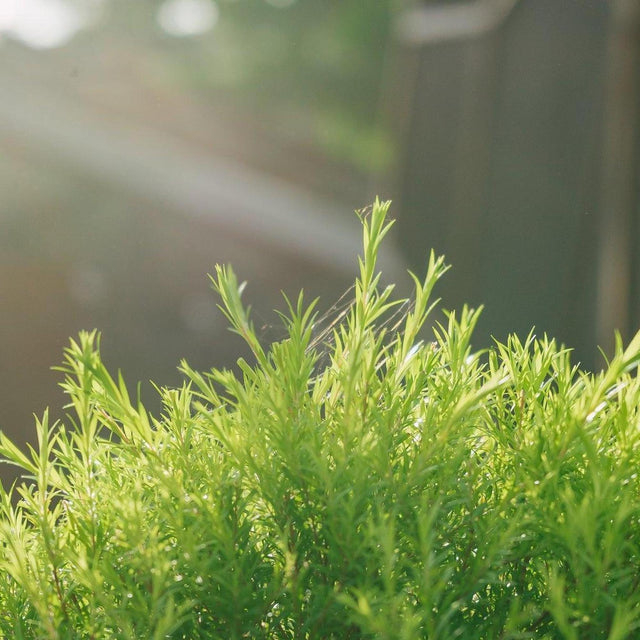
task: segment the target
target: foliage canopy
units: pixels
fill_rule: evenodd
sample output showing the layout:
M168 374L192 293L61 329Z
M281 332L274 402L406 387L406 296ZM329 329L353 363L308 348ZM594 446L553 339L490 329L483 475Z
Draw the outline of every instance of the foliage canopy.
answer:
M637 637L640 617L640 382L635 372L640 359L640 333L625 350L621 344L605 370L594 376L571 364L569 352L548 338L513 338L483 353L473 352L470 342L478 311L465 308L434 328L433 342L419 338L430 310L432 289L447 267L431 254L425 279L416 278L412 300L394 300L392 287L381 287L375 259L388 228L387 203L376 202L362 219L364 246L351 302L335 310L331 324L318 334L320 319L301 294L281 317L288 336L266 348L260 344L240 296L243 288L230 267L217 267L213 283L232 327L250 345L256 364L239 361L239 375L227 370L196 371L183 361L184 386L158 389L165 408L160 416L150 415L140 401L131 398L121 375L112 377L101 363L98 334L82 333L67 349L63 368L70 412L67 425L48 423L46 414L37 424L39 446L24 453L1 434L0 454L23 469L28 481L0 494L0 638L348 639L606 638L614 640Z

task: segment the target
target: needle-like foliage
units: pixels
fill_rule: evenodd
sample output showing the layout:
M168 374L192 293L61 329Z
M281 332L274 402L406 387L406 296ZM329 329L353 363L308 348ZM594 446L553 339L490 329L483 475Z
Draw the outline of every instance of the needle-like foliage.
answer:
M376 202L362 221L364 244L351 304L339 308L333 322L322 321L300 295L282 315L286 338L267 347L260 343L240 296L242 290L231 267L218 267L212 280L230 324L250 345L255 362L238 361L240 374L227 370L196 371L183 361L184 386L160 389L164 410L155 417L130 395L121 376L112 377L101 362L97 333L83 333L67 348L62 369L70 406L67 424L49 424L46 414L37 424L38 445L25 453L0 434L0 455L25 471L24 483L0 493L0 637L7 639L362 639L630 639L640 637L640 383L636 372L640 357L640 333L625 350L621 344L605 370L593 376L572 365L569 352L547 338L512 338L482 354L472 351L471 336L479 312L465 308L423 337L434 285L447 268L432 254L424 280L414 277L415 293L410 301L393 299L393 287L381 287L375 260L389 225L386 203Z

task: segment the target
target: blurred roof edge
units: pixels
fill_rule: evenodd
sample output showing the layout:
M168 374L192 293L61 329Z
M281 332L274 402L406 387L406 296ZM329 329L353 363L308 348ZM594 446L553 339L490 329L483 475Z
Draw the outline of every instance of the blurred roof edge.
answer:
M402 13L396 23L396 33L404 44L419 46L450 40L464 39L482 35L496 28L503 23L520 0L475 0L468 2L461 2L448 5L444 4L430 5L419 5Z

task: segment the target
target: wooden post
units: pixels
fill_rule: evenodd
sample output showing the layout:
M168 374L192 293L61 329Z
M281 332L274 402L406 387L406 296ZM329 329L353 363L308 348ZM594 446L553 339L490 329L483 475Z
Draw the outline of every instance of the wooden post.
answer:
M611 14L605 94L605 110L603 140L602 184L600 214L600 235L598 265L596 334L598 342L608 353L612 349L614 331L619 330L626 339L639 327L631 327L632 313L631 295L634 284L634 270L640 266L635 255L640 249L633 237L634 219L638 214L638 144L640 113L640 3L636 0L615 0L611 5Z

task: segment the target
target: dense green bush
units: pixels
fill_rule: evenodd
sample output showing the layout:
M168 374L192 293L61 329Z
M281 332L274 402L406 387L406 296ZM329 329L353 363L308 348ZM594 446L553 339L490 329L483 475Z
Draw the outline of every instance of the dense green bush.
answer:
M300 296L282 317L288 337L264 350L240 301L241 289L231 268L219 268L213 281L232 326L250 344L256 363L239 362L240 375L217 368L201 374L182 363L186 381L181 389L159 389L165 409L156 417L131 398L121 377L112 378L101 362L97 334L83 333L66 351L64 386L72 413L66 426L38 422L39 446L25 455L2 435L0 452L33 479L1 495L0 637L6 638L129 638L133 639L348 638L412 639L577 638L620 640L640 637L640 382L635 372L639 361L640 334L625 351L620 345L605 371L593 376L571 365L568 351L545 338L512 339L484 353L474 353L469 343L478 312L466 309L435 328L432 341L420 341L419 333L430 310L431 290L446 267L432 255L424 281L416 280L413 300L392 300L392 287L380 288L376 265L377 250L390 225L386 220L387 204L376 203L363 221L364 249L351 303L335 310L326 330Z

